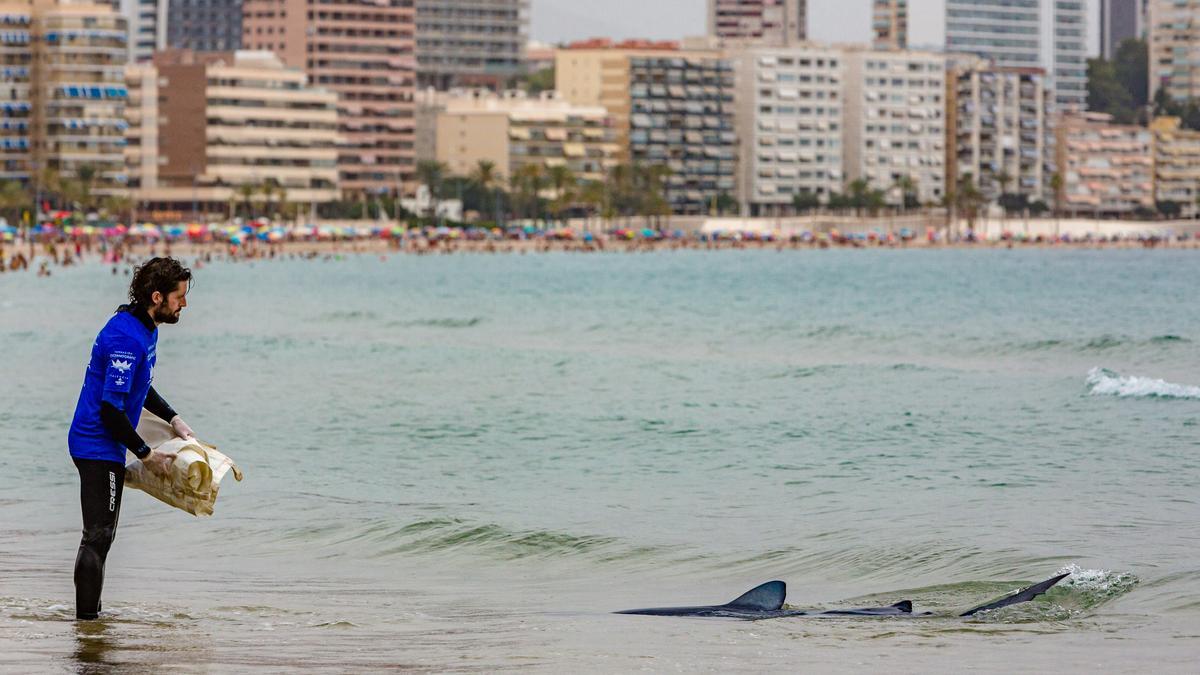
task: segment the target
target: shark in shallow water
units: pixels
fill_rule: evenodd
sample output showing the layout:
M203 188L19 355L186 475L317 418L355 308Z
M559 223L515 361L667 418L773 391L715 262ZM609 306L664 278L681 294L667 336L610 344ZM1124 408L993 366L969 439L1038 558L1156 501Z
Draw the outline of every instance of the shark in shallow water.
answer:
M911 600L904 600L888 606L829 610L805 610L783 609L786 593L786 583L776 580L759 585L732 601L723 605L634 609L615 612L621 614L687 617L715 617L754 620L807 616L934 616L929 612L914 614ZM1029 601L1042 594L1070 574L1064 573L997 600L973 608L956 615L960 617L968 617L983 611L995 609Z

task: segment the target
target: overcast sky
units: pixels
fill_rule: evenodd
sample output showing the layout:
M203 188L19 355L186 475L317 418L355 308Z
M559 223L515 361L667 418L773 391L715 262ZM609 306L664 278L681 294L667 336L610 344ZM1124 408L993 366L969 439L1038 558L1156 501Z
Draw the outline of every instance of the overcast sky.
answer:
M706 0L532 0L532 32L534 39L553 43L597 36L618 38L643 37L658 39L677 39L691 35L702 35L705 31ZM818 41L839 42L868 42L872 0L809 0L808 13L810 37ZM935 46L943 43L943 0L909 0L909 31L911 46ZM1087 0L1089 8L1089 50L1095 52L1098 41L1097 0Z

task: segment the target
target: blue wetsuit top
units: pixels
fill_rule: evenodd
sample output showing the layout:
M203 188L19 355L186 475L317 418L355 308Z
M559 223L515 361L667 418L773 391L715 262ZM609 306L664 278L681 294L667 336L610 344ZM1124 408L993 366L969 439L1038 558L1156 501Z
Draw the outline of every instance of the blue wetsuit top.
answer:
M157 328L144 309L134 305L121 307L100 331L94 343L68 437L69 452L73 458L114 461L124 464L126 447L139 455L148 449L135 431L143 406L168 421L175 413L154 391L151 385L156 358Z

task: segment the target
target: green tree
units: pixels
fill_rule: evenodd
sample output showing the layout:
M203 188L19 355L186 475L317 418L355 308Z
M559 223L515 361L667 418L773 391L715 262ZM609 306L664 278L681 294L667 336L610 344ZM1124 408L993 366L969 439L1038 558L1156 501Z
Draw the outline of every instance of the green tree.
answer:
M801 189L798 193L794 194L792 200L793 206L798 213L803 214L819 208L820 204L819 196L815 193L807 189Z
M576 178L570 168L564 165L556 165L550 167L546 174L549 184L554 193L552 208L556 220L561 220L563 212L572 202L575 198Z
M103 201L102 212L107 216L115 219L120 222L132 223L132 211L134 206L134 202L132 198L126 195L113 195L105 197Z
M966 217L970 227L974 227L974 221L978 217L980 209L987 203L986 198L979 190L976 185L972 174L966 173L959 179L955 194L956 205L958 212Z
M1182 203L1176 201L1165 200L1161 201L1156 201L1156 211L1165 218L1171 219L1179 217L1182 211Z
M861 215L862 209L866 208L868 203L868 198L870 191L869 184L865 179L859 178L850 182L848 186L848 196L850 201L850 205L854 210L856 215Z
M526 75L521 87L530 94L538 94L544 91L550 91L555 89L556 76L555 69L552 65L551 67Z
M257 190L255 185L247 183L237 186L237 192L244 206L245 218L250 219L254 218L253 202L253 198Z
M910 175L902 175L894 181L893 186L900 194L900 206L902 212L908 209L913 208L919 205L918 187L913 179Z
M1129 124L1136 121L1137 112L1133 96L1118 79L1115 67L1112 62L1097 58L1087 60L1087 104L1089 110L1110 113L1116 123Z
M416 173L418 181L426 187L430 195L430 206L427 212L427 217L432 218L436 215L442 192L443 185L449 172L449 168L445 163L433 160L420 160L416 166Z
M1148 53L1146 41L1136 38L1122 40L1114 57L1114 73L1118 82L1131 96L1133 105L1140 109L1148 103Z
M30 196L25 187L18 181L7 180L0 184L0 211L7 219L10 225L16 226L21 221L22 210L30 206Z
M77 195L79 204L85 214L92 210L93 203L92 194L99 172L95 166L88 164L83 164L76 169Z
M478 187L483 194L488 196L486 203L490 204L492 215L498 224L499 220L499 197L497 193L501 184L501 178L496 169L495 163L489 160L481 159L477 163L476 167L471 171L469 178L472 183Z
M1064 179L1061 173L1056 172L1050 176L1050 186L1053 192L1054 210L1054 215L1059 216L1062 212L1063 193L1065 185Z
M713 205L715 209L715 215L720 215L737 214L740 210L740 205L736 198L726 191L722 191L713 198Z

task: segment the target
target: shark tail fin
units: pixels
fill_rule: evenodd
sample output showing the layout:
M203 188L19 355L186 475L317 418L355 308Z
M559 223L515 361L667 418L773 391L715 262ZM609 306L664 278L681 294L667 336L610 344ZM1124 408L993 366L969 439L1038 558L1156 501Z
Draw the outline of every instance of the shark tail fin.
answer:
M1065 573L1028 587L1007 597L973 608L959 615L963 617L971 616L979 612L1008 606L1032 600L1038 596L1043 594L1071 573Z
M762 584L752 589L725 605L731 607L769 611L779 610L783 606L786 595L786 585L783 581L773 580Z

